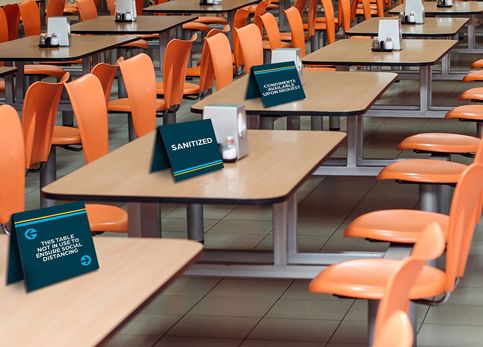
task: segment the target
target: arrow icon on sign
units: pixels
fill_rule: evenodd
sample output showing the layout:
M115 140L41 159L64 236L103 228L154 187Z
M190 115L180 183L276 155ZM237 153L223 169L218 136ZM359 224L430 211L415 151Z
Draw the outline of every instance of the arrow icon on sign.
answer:
M91 264L91 257L87 255L83 255L85 256L82 256L80 261L83 266L87 266Z
M38 234L36 230L32 228L30 228L26 230L24 234L25 238L27 238L29 240L34 240L37 236Z

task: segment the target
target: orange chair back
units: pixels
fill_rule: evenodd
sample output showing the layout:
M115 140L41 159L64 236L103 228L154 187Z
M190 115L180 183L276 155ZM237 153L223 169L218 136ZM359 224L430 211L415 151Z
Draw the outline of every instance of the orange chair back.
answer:
M0 186L0 224L5 224L9 222L13 213L24 211L25 175L25 152L21 125L19 117L15 109L7 104L0 106L0 171L1 175Z
M381 333L383 324L387 321L390 316L397 311L402 311L407 313L409 300L411 289L416 281L423 266L430 260L436 259L444 252L445 244L444 234L439 225L435 223L431 223L422 231L418 240L414 246L412 254L403 260L398 268L390 277L386 286L382 300L380 302L377 314L375 330L376 339Z
M153 63L150 57L143 53L126 60L120 58L118 62L126 88L130 106L133 125L136 137L140 137L154 130L156 126L156 80Z
M107 108L104 95L101 84L98 78L92 74L87 74L71 82L64 84L68 93L79 128L85 159L87 163L91 162L108 153L108 127Z
M2 43L8 41L9 39L8 24L7 17L4 10L1 7L0 10L0 43Z
M474 163L483 164L483 140L481 140L479 145L475 156Z
M260 17L261 20L270 44L270 49L273 50L278 49L282 47L281 35L279 29L278 24L275 18L272 14L267 12Z
M350 0L339 0L338 4L339 8L339 25L343 24L342 25L342 26L344 33L348 31L351 27L351 5Z
M226 35L221 33L219 33L211 37L206 38L206 43L208 47L210 59L211 61L214 73L216 85L216 89L219 90L229 84L233 81L233 68L231 56L231 50L229 41Z
M52 143L52 136L58 107L63 87L63 83L69 79L69 73L65 73L60 82L58 83L37 82L31 85L28 89L25 96L22 113L22 125L25 147L25 165L27 169L38 163L47 162Z
M76 0L76 3L78 7L79 13L80 21L84 21L96 18L98 15L97 8L95 2L92 0Z
M67 2L64 0L49 0L48 3L46 11L46 17L49 18L47 17L63 16L65 4Z
M39 35L41 31L40 15L39 8L37 4L34 0L28 0L17 5L19 8L24 30L24 36L32 36Z
M241 28L234 28L237 34L239 39L239 43L243 58L245 69L245 73L249 73L252 66L261 65L263 64L263 48L261 32L255 24L250 24Z
M377 17L384 17L384 0L376 0L377 13Z
M329 44L334 43L336 38L335 35L335 18L333 5L332 0L321 0L321 3L324 10L324 13L326 21L326 31L327 43Z
M371 17L371 7L370 0L355 0L352 2L351 13L351 19L355 19L357 10L359 4L362 4L363 14L364 20L370 19Z
M479 223L482 210L483 196L483 164L471 164L463 173L455 189L451 205L446 257L447 289L448 292L454 288L455 283L455 279L464 275L473 235L477 224Z
M413 342L414 338L412 325L406 313L402 311L397 311L391 315L383 325L379 335L376 338L374 342L373 347L409 347L413 346Z
M305 37L302 18L300 14L296 8L291 7L288 9L284 10L290 29L292 40L292 47L300 49L300 54L303 58L306 54L305 41Z
M303 15L305 8L307 5L307 0L295 0L294 4L293 2L293 7L294 7L298 10L301 15Z
M97 77L101 83L106 101L106 106L109 101L112 87L113 83L117 70L117 65L113 65L104 63L99 63L92 68L91 73Z
M4 9L7 18L8 26L8 32L9 40L13 40L17 38L18 37L18 33L20 18L20 14L19 7L16 5L9 4L4 6L3 7L3 11Z
M259 29L262 33L263 28L263 24L260 18L260 16L261 16L266 13L267 6L270 4L270 0L264 0L255 6L255 8L253 22Z
M182 104L184 86L189 57L193 43L196 39L198 35L194 34L190 40L184 40L174 39L169 42L166 47L165 52L163 68L163 76L164 98L167 108L172 108Z
M248 21L248 18L251 13L251 11L242 7L241 9L237 10L235 14L233 24L233 28L241 28L247 25ZM233 37L233 46L235 62L236 67L241 67L243 64L243 55L240 46L237 31L234 29L232 33Z
M114 16L116 11L115 9L116 1L114 0L106 0L107 7L110 15L113 16Z

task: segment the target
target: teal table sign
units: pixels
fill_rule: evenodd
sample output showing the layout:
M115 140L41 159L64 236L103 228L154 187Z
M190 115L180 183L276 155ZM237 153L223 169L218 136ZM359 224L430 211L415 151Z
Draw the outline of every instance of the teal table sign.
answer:
M151 167L151 172L161 171L170 167L176 182L220 169L224 167L211 120L210 118L205 120L164 125L158 127L156 131L156 136Z
M89 225L85 205L81 202L76 202L63 205L17 213L12 216L7 275L7 284L23 281L28 292L80 275L99 269L99 266Z
M294 101L304 99L305 95L295 63L292 61L265 65L253 66L250 72L249 80L246 95L246 99L261 97L264 106L269 107Z

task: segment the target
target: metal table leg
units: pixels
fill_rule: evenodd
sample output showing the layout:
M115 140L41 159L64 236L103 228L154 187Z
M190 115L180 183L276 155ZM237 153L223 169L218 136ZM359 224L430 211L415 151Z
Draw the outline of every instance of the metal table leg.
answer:
M187 204L187 223L188 239L197 241L204 242L204 231L203 208L203 204Z
M431 106L432 102L432 68L429 64L428 66L421 66L420 69L420 111L423 112L428 111Z
M161 237L161 208L159 203L127 203L128 211L128 237Z
M470 19L467 26L468 28L468 49L475 49L476 47L476 23L477 17L476 19L476 14L470 14Z
M16 76L15 91L15 102L18 106L23 104L24 93L25 83L25 77L24 70L25 62L17 61L15 64L17 68Z
M234 42L233 33L234 29L233 22L234 24L235 11L228 11L227 16L227 21L231 28L231 29L228 33L228 38L233 52L234 48Z
M280 0L279 3L279 22L280 30L281 32L288 31L289 31L288 23L284 13L283 10L288 9L290 6L290 0Z
M13 105L14 103L14 83L13 74L11 74L6 76L5 77L5 92L6 100L7 104Z
M273 130L274 128L274 117L260 117L260 128L263 129Z
M287 121L287 130L300 130L300 117L298 116L288 116L286 117Z
M434 212L438 212L439 208L438 197L439 190L439 186L434 184L420 184L419 187L420 205L420 209L423 211Z
M43 168L40 172L40 188L41 188L56 180L56 146L51 146L51 150L50 150L48 159ZM40 201L41 207L49 207L57 205L55 200L45 198L41 189L40 192Z
M164 58L165 50L166 44L167 46L169 32L168 31L164 31L159 33L159 52L160 58L159 56L160 65L159 70L160 68L160 74L162 77L163 72Z

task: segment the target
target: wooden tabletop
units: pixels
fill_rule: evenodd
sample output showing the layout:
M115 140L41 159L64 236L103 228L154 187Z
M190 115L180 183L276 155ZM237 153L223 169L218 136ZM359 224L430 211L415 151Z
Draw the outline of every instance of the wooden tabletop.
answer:
M157 293L173 278L186 268L200 252L202 247L199 243L186 240L107 237L95 237L94 241L100 267L98 271L74 278L27 294L22 282L7 286L3 283L0 287L0 333L2 346L93 346L99 343ZM7 237L2 235L0 239L0 277L5 278L7 247Z
M483 2L479 1L454 1L453 6L449 8L437 7L437 1L427 1L429 2L424 2L425 14L428 15L449 16L457 14L459 15L466 14L475 14L483 12ZM402 4L390 10L389 13L397 13L404 12L405 6L406 5Z
M417 24L413 25L405 24L401 24L401 30L403 37L409 38L410 37L418 37L422 36L427 37L447 37L456 35L469 20L468 18L451 18L429 17L425 19L424 24ZM372 18L358 24L347 31L346 34L350 36L352 35L369 36L377 36L380 18Z
M198 16L138 16L136 22L130 22L116 23L113 16L99 16L93 19L77 23L71 26L71 32L79 34L150 34L162 32L191 21L195 20Z
M17 70L17 68L15 67L0 67L0 77L4 77L4 76L12 74L16 72Z
M306 68L303 73L303 86L306 98L304 99L268 108L264 107L260 98L245 100L245 95L248 79L246 75L231 84L198 102L192 106L191 111L197 113L201 113L205 105L229 103L234 104L245 104L247 114L258 114L267 116L296 115L329 116L342 116L359 115L365 113L378 98L392 83L396 79L397 75L393 73L363 72L355 74L351 72L330 72L310 71Z
M199 0L173 0L147 7L142 10L145 12L178 13L221 13L233 11L252 4L260 2L260 0L222 0L221 5L200 5Z
M0 61L52 61L73 60L78 59L113 48L122 44L131 42L136 40L137 36L119 35L115 36L111 35L99 36L81 36L73 35L71 38L71 47L45 48L38 48L39 36L34 36L26 37L15 40L0 43Z
M303 58L303 62L307 64L318 64L325 65L329 64L338 65L359 65L382 66L398 66L402 65L409 66L417 66L434 65L456 45L458 41L454 40L436 40L410 39L402 40L401 46L403 50L390 52L371 52L371 46L372 42L368 39L343 39L322 48L310 54Z
M172 202L187 203L191 202L210 203L269 204L286 200L338 146L346 135L341 132L248 130L249 155L235 163L225 164L224 169L175 183L170 170L152 173L150 171L154 140L154 132L132 142L44 187L43 191L48 197L69 200L143 202Z

